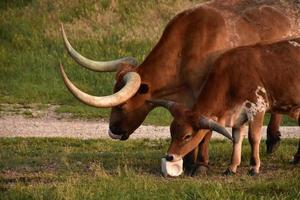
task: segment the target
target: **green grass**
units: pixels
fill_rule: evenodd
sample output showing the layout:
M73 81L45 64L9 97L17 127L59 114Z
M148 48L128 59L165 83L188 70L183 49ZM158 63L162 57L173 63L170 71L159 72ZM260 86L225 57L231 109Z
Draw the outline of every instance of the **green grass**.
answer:
M160 174L160 158L165 154L169 141L163 140L132 140L124 143L107 140L87 140L63 139L42 139L0 138L0 199L300 199L300 167L287 163L295 152L298 141L294 140L283 140L279 150L271 157L267 157L265 153L265 145L261 147L262 163L262 170L259 177L248 177L247 172L250 152L249 145L246 141L243 150L242 165L238 174L232 177L224 177L220 174L225 170L229 162L231 146L228 141L212 140L210 148L211 171L207 176L170 178L164 179Z
M37 103L61 105L57 112L71 112L76 117L94 118L99 117L107 117L110 111L106 109L93 109L80 103L68 92L61 79L58 68L60 59L65 65L66 70L72 81L84 91L97 95L106 95L111 94L113 85L114 73L95 73L78 66L65 52L60 31L60 22L64 24L71 43L85 56L100 60L109 60L126 56L134 56L141 62L158 40L166 23L178 12L201 1L167 0L158 2L154 0L147 1L139 0L114 1L110 0L79 1L73 0L54 1L50 0L1 0L0 5L0 103L13 103L26 104ZM167 124L169 120L168 115L163 112L157 111L149 117L148 123L157 123L156 116L163 114L163 124Z
M0 103L12 103L27 104L36 103L62 105L57 111L73 113L75 117L93 118L109 116L110 110L106 109L94 109L80 103L69 93L64 85L59 73L58 66L61 59L71 80L75 82L78 87L87 92L96 95L108 95L112 92L114 73L97 73L89 71L80 67L66 54L59 28L61 22L65 25L65 29L73 46L80 52L90 58L101 60L109 60L126 56L136 57L141 62L157 42L166 24L175 14L205 0L166 0L162 1L150 0L127 0L123 1L101 0L86 1L70 0L55 1L49 0L0 0ZM167 112L160 110L155 110L146 120L146 124L169 124L171 118ZM289 121L288 123L296 124Z
M64 106L58 107L55 112L62 113L72 113L72 115L76 118L86 118L90 119L97 118L99 117L108 119L110 114L111 109L98 109L90 107L86 107L85 105L71 106L66 105ZM150 113L145 120L144 124L150 125L148 124L157 125L161 125L165 126L170 125L172 118L172 117L169 112L162 108L158 108L150 112Z

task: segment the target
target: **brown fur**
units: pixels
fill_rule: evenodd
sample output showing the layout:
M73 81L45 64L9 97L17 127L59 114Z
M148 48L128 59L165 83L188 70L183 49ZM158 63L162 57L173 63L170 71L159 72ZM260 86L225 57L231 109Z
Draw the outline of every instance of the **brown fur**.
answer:
M143 86L148 88L147 92L139 92L125 103L123 105L112 108L110 120L110 130L115 134L123 136L122 139L127 139L141 124L149 113L154 107L145 102L146 100L159 98L176 101L182 103L190 108L194 105L201 90L206 75L210 68L208 64L213 61L220 51L234 47L249 44L253 44L263 40L277 40L297 34L300 28L297 17L295 13L298 13L298 4L293 1L275 1L265 0L261 1L240 0L228 1L216 0L195 7L182 12L172 19L166 28L160 40L143 62L138 68L133 68L132 71L138 72L142 79ZM203 162L208 163L207 141L202 149L204 153ZM115 91L119 89L123 83L120 81L116 83ZM275 133L279 130L275 130L270 133Z
M289 115L297 120L300 120L300 50L300 37L299 39L287 40L271 44L259 44L251 46L239 47L222 54L216 61L212 63L213 67L209 73L206 81L196 103L193 107L192 111L185 111L187 116L175 117L171 128L172 142L169 149L168 154L179 156L184 156L190 151L195 148L204 136L206 131L200 128L192 132L193 137L186 141L185 139L187 134L191 135L191 127L196 127L192 124L201 116L205 116L217 120L225 126L224 122L229 117L232 121L234 145L230 170L235 173L240 162L242 141L241 130L246 122L249 121L249 139L252 151L251 156L251 173L255 174L259 173L260 162L259 153L259 145L261 137L261 130L263 123L263 118L266 111ZM299 150L294 159L299 159Z
M184 11L176 16L169 24L159 42L147 57L143 63L136 69L132 69L141 75L143 83L148 85L150 89L149 94L144 95L140 98L138 94L127 102L135 102L132 106L129 106L121 112L115 115L113 108L113 113L111 117L111 126L114 126L115 122L122 118L122 121L127 119L127 125L119 127L127 132L126 135L131 134L141 122L152 108L145 104L145 99L156 98L163 98L182 102L190 107L195 101L201 88L205 74L209 68L207 64L210 60L214 59L216 52L235 46L258 42L263 39L268 39L270 38L258 37L253 38L253 32L248 33L248 29L245 30L244 25L236 24L230 20L238 19L242 20L251 7L251 16L255 17L256 12L263 12L256 7L262 4L263 0L258 4L247 1L234 1L229 5L225 3L221 4L222 1L216 1ZM257 18L252 19L248 24L259 35L274 34L276 39L290 36L292 33L290 27L294 28L295 24L290 24L285 14L281 14L279 7L284 11L284 6L276 2L276 12L271 8L266 9L267 15L271 16L275 13L273 17L269 17L265 19L263 24L259 25L263 28L256 28L253 23ZM130 118L123 114L123 111L127 113L133 112L136 113L143 112L139 109L146 111L141 119L137 117ZM244 31L236 34L243 39L241 41L236 38L233 42L229 36L234 30L227 24L231 24L235 30ZM139 104L138 99L143 102L140 105L146 109L143 109L134 104ZM281 21L285 22L287 26L283 26L284 23L275 23ZM240 5L244 2L247 7ZM225 7L226 12L231 14L224 14ZM269 28L264 28L267 23ZM140 123L134 123L137 119ZM269 5L271 1L267 1Z

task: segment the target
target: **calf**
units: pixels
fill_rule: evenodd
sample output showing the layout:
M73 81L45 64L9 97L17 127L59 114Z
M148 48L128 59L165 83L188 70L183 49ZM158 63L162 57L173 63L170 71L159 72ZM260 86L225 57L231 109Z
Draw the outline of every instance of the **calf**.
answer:
M249 139L251 146L250 174L254 175L258 174L260 166L259 149L261 137L261 130L265 113L267 112L285 114L295 118L300 123L299 112L300 114L300 38L298 39L287 40L269 44L259 44L232 49L221 55L210 67L210 71L207 76L206 80L198 97L197 103L190 110L179 104L168 101L152 101L153 105L163 106L170 110L174 118L171 127L171 132L172 140L168 152L167 161L178 161L198 145L206 135L209 129L214 129L224 134L225 128L221 126L232 127L233 145L233 149L230 167L226 170L226 174L236 173L238 167L241 161L242 130L247 122L249 123ZM295 164L300 161L300 142L299 147L294 159Z

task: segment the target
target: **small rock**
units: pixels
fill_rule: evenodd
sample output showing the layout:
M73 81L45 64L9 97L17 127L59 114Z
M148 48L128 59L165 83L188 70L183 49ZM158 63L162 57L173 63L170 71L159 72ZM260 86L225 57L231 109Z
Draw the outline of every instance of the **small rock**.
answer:
M37 112L33 112L31 113L32 117L36 118L39 117L39 113Z

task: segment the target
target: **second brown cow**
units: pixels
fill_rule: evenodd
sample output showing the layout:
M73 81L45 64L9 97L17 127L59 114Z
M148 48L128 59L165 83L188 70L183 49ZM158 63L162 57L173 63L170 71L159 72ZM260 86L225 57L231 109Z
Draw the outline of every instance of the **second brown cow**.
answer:
M230 167L226 170L226 174L236 173L238 167L241 161L242 131L246 123L249 122L249 131L248 135L251 148L251 166L250 171L251 175L255 175L259 173L260 165L259 148L261 139L261 131L263 123L263 119L266 112L285 114L295 119L300 123L300 116L299 118L300 107L300 39L292 39L270 44L259 44L251 46L241 47L228 51L219 57L215 62L211 64L211 70L208 75L197 102L191 110L180 104L168 101L152 101L153 104L163 106L170 110L175 119L172 123L171 128L172 141L167 153L167 161L172 162L180 160L200 143L207 133L209 129L215 130L227 136L225 126L232 127L233 147ZM298 151L294 157L294 163L300 162L300 142Z

